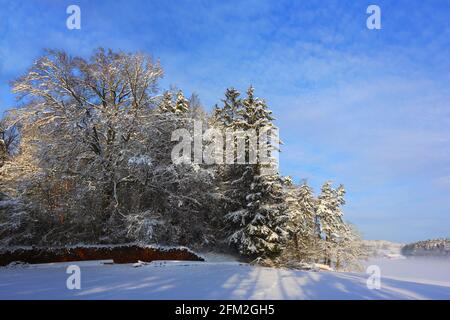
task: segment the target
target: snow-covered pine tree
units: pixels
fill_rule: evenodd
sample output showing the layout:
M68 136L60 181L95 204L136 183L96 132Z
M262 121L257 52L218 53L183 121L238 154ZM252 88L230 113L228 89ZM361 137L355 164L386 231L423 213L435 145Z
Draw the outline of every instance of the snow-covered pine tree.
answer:
M335 253L334 252L335 260L335 265L336 269L341 270L352 271L361 269L360 261L366 254L361 241L361 235L354 225L349 224L344 221L342 207L346 203L345 198L346 191L343 185L341 183L335 191L335 199L336 203L335 214L336 218L339 222L338 239L336 240Z
M170 112L174 112L175 110L174 105L172 92L168 90L164 92L161 100L158 107L160 112L163 113Z
M240 117L239 112L242 108L242 102L239 97L240 95L239 91L234 88L228 88L225 93L225 99L222 99L223 105L220 109L217 105L213 111L212 120L213 124L220 127L227 129L236 129L237 124Z
M316 213L318 218L320 222L320 230L322 236L322 232L326 239L331 239L333 234L337 229L336 221L335 216L335 196L331 181L326 181L321 188L321 192L318 198L318 204Z
M292 264L292 262L300 260L299 245L298 236L299 238L299 230L303 224L303 215L301 211L298 199L298 187L293 183L292 178L289 176L283 178L283 183L284 203L286 207L286 212L288 216L288 221L285 229L288 234L288 239L285 247L282 256L277 259L277 264L287 266Z
M312 188L304 181L300 186L294 185L291 178L289 177L284 179L284 187L285 201L289 218L287 225L287 230L289 233L289 238L283 253L276 259L276 263L281 266L293 267L296 268L302 265L302 263L311 263L317 261L321 254L321 240L315 231L316 225L316 211L317 200L314 196Z
M238 180L241 186L246 186L250 181L250 188L238 190L245 193L239 209L227 214L225 219L231 223L231 234L228 239L229 243L237 247L240 253L249 257L262 258L274 256L281 251L287 237L286 224L288 219L284 199L282 180L278 173L269 175L262 174L262 169L272 164L263 164L258 162L257 164L247 164L244 173ZM253 130L257 135L260 129L273 126L271 112L264 101L254 96L254 90L251 86L247 92L247 97L242 100L242 108L238 110L239 117L234 125L238 128L246 130ZM236 193L242 200L242 194ZM235 180L230 185L237 185ZM241 183L245 178L246 184Z
M255 129L257 132L260 128L267 127L274 127L273 121L275 120L272 116L272 111L268 107L265 101L259 98L254 96L254 90L253 86L250 86L247 91L247 97L242 100L243 108L239 110L239 114L241 115L242 119L240 123L241 124L241 128L246 130L251 129Z
M345 189L341 184L337 189L333 189L331 181L327 181L322 187L318 200L317 215L320 220L321 229L325 242L324 241L325 249L325 262L330 265L336 258L336 252L342 248L346 241L350 240L352 236L348 225L344 222L343 217L342 207L345 203Z
M320 215L321 219L323 232L324 232L327 239L334 239L338 238L343 237L348 230L348 226L346 224L343 219L343 214L342 207L345 203L345 190L343 185L341 185L336 189L331 189L331 182L326 182L322 188L322 193L318 200L323 200L323 204L329 209L324 211L329 214Z
M292 217L291 220L295 227L294 232L294 243L299 253L300 258L304 260L314 260L315 257L319 248L318 238L316 233L317 225L316 227L317 222L316 211L317 200L314 196L312 188L304 181L297 189L298 213L297 215Z
M189 101L185 98L183 93L180 89L177 93L177 95L175 103L175 110L174 108L175 113L184 113L188 111L189 109Z
M237 159L234 150L231 155L231 159L227 159L226 163L215 165L215 173L217 177L217 190L219 195L217 211L222 213L219 224L218 230L222 239L228 238L229 233L229 223L225 217L227 213L240 210L244 205L247 192L250 188L253 176L253 167L248 165L237 164ZM240 94L235 88L228 88L225 92L225 96L222 100L222 106L215 105L209 122L210 126L221 131L223 136L226 137L227 132L231 133L238 129L241 117L239 111L242 107L242 101L240 98ZM228 147L236 148L236 139L232 134L228 143ZM224 149L224 155L227 147L227 139L225 137ZM228 245L227 240L223 245Z
M150 189L148 195L153 198L158 198L158 206L152 210L160 213L160 218L156 227L150 225L151 229L159 230L157 238L161 242L186 245L193 247L201 245L211 245L215 240L215 232L211 229L216 219L215 201L216 193L213 174L212 170L203 165L192 163L186 163L174 164L171 158L171 152L177 141L172 141L172 133L177 129L192 130L194 120L206 122L202 117L198 99L191 104L185 99L182 91L178 90L176 101L170 104L173 108L160 109L155 110L155 118L147 128L149 140L147 146L149 152L156 163L151 167L149 183ZM143 220L139 217L132 221L132 232L139 230ZM153 217L144 212L144 217ZM192 105L196 107L197 111L192 110ZM170 101L167 97L166 101Z
M316 202L312 188L304 181L300 186L297 191L298 201L301 216L294 217L294 223L299 227L297 228L302 236L307 237L314 235L316 219L316 212L315 214L317 200Z
M362 271L361 263L362 259L367 258L367 248L365 248L362 242L360 233L359 232L354 225L346 224L347 230L339 240L336 246L334 251L335 267L337 270L348 271Z
M283 200L283 194L281 178L277 175L266 176L257 174L253 177L253 181L247 193L246 200L246 206L237 211L231 212L226 215L226 219L233 224L234 230L228 239L230 244L235 245L241 254L251 257L258 258L270 257L280 252L283 248L284 243L287 238L286 224L288 217Z

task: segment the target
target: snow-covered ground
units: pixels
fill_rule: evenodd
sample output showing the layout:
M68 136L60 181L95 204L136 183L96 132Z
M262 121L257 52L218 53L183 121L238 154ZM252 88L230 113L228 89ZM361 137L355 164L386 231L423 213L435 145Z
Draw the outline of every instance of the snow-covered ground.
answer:
M259 267L235 262L188 262L160 261L137 267L130 264L117 265L93 261L75 263L81 267L81 290L67 290L66 281L69 276L66 272L66 267L74 263L61 263L8 267L0 268L0 299L450 299L450 283L444 279L434 279L421 275L420 283L406 273L409 282L388 277L389 273L396 271L389 263L409 260L377 260L382 272L381 290L367 289L366 282L368 275L360 273L313 272ZM447 277L450 264L447 260ZM226 260L214 256L215 260ZM388 265L380 265L381 261Z
M418 257L410 257L406 258L401 256L401 258L372 258L363 263L366 267L370 265L375 265L379 266L381 273L381 277L388 277L394 279L418 282L418 283L433 284L450 287L450 258Z

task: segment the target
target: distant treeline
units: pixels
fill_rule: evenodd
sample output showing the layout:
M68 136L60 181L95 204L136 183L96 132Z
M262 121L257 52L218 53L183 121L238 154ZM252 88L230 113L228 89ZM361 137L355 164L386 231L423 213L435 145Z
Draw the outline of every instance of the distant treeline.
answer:
M406 245L402 248L402 254L408 256L446 256L450 257L450 237L445 239L436 239L421 241L413 243Z

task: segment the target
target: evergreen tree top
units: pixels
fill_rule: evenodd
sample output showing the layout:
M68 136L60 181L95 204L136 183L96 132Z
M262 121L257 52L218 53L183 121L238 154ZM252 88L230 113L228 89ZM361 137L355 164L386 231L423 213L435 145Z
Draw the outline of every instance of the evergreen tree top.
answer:
M181 89L177 93L177 95L175 105L175 113L183 113L188 111L189 109L189 103L187 99L185 97Z
M160 111L163 112L174 112L173 99L172 93L169 91L165 91L163 94L162 100L159 106Z

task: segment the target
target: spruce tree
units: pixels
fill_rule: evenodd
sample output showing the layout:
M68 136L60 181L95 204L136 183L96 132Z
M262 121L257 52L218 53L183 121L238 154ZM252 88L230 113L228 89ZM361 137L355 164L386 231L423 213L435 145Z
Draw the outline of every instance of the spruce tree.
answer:
M330 181L327 181L322 187L317 210L317 215L319 216L321 224L321 229L326 239L329 240L338 238L344 235L348 228L343 220L343 213L341 208L345 203L345 188L341 185L335 190L333 189Z
M325 263L331 265L333 258L337 256L337 252L341 251L346 244L346 241L350 240L352 236L351 231L347 224L344 222L343 217L342 207L345 203L345 189L341 184L337 189L333 189L330 181L327 181L322 187L318 202L317 213L320 220L321 230L324 237L325 253Z
M175 110L174 108L175 113L184 113L188 111L189 109L189 101L185 98L183 93L182 90L179 90L177 94L176 100L175 103Z
M273 165L259 163L253 164L246 164L244 173L240 179L245 182L246 187L250 181L250 189L239 189L242 193L237 195L243 200L240 204L240 208L226 215L226 220L231 223L231 234L228 239L229 243L237 247L240 253L247 256L261 258L273 256L280 252L287 237L286 224L288 217L284 200L282 181L278 173L268 175L262 174L265 167ZM254 90L251 86L247 92L247 97L242 100L242 107L239 111L239 117L233 126L246 130L253 130L256 134L264 127L273 127L271 112L264 101L254 96Z
M169 112L171 113L175 112L174 104L173 101L172 92L168 91L163 92L163 96L160 103L159 104L159 110L161 113L165 113Z
M297 191L297 198L299 209L299 214L293 217L293 222L296 226L297 244L300 248L307 249L307 247L312 245L312 241L314 244L317 237L316 236L316 206L316 200L314 196L312 188L304 181Z
M285 201L289 216L288 228L289 234L289 241L281 259L279 259L281 264L294 265L300 262L314 262L318 252L320 251L320 239L318 239L316 232L316 208L317 200L314 196L312 188L305 181L299 186L294 185L288 177L285 181Z
M233 88L228 88L225 93L225 99L222 100L223 104L223 108L219 108L216 104L213 114L213 122L219 125L220 127L228 129L235 129L236 126L240 117L239 113L242 108L242 102L240 98L240 92Z
M238 210L245 199L242 196L244 190L249 188L251 180L250 172L246 166L236 164L236 156L234 152L232 154L232 163L227 163L217 166L217 171L219 183L219 188L223 194L222 201L223 210L227 212ZM240 93L234 88L228 88L225 93L225 97L222 101L223 107L215 106L211 119L211 126L222 131L224 138L227 132L233 132L237 129L240 122L240 109L242 109L242 103L239 97ZM234 149L236 146L236 140L234 136L231 136L231 140L228 147ZM228 146L224 143L224 154Z

